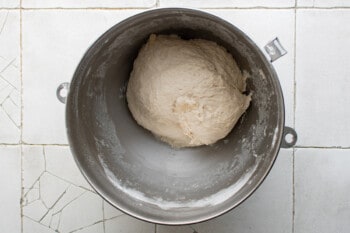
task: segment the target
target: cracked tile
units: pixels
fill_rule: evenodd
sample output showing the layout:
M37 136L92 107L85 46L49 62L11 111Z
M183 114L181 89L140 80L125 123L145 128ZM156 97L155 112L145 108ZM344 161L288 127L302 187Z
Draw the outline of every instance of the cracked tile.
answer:
M7 62L6 66L1 69L0 70L0 74L2 79L6 82L14 88L12 89L19 91L20 83L20 78L19 80L18 75L19 69L17 64L16 66L16 58L15 58L10 61L5 61Z
M9 96L14 89L9 82L8 82L3 78L0 76L0 103L3 103Z
M100 227L93 225L103 221L103 211L102 206L103 202L102 198L95 193L87 189L82 177L69 151L69 147L55 146L23 146L23 182L24 188L23 211L24 215L30 219L30 228L42 227L63 233L80 230L81 231L86 228L87 233L89 228L93 229ZM24 229L25 232L38 233L29 231L28 229Z
M0 146L0 182L1 186L0 199L0 216L2 216L0 219L0 226L1 232L11 232L15 233L20 232L21 228L20 206L21 192L21 154L19 146Z
M17 127L9 116L7 112L0 106L0 133L1 131L0 137L0 141L4 143L19 143L20 137L20 129Z
M108 203L109 202L104 201L103 204L104 206L103 210L104 208L104 217L105 219L109 219L117 217L123 215L124 213L120 211Z
M85 227L82 229L75 231L73 232L80 233L104 233L103 223L97 223L99 224L95 224L91 226Z
M103 221L102 205L102 201L101 197L94 193L87 191L77 199L64 208L61 215L60 219L60 223L58 229L61 232L69 232L77 230L83 227L89 226L99 221Z
M59 212L54 214L53 214L48 225L50 228L55 229L57 230L59 226L60 222L61 212Z
M39 200L40 197L39 188L36 188L32 187L34 188L28 189L24 188L23 191L24 191L24 195L22 205L25 206L37 200Z
M56 176L66 181L67 181L76 186L85 188L86 189L93 190L87 182L76 165L76 164L68 146L46 146L45 149L46 163L46 167L47 171Z
M23 233L55 233L55 231L29 218L24 216L23 219Z
M28 217L38 222L44 217L48 210L46 206L44 205L43 201L39 199L25 206L23 206L23 215Z
M12 91L9 96L9 97L14 104L19 107L20 105L20 95L19 91Z
M59 201L59 200L65 193L69 185L69 184L48 173L44 173L42 177L41 175L40 182L40 196L45 205L49 208L53 207L55 203Z
M32 187L39 179L45 170L45 159L43 153L43 147L41 146L24 146L22 147L23 153L23 160L22 164L23 168L23 187L29 189L33 188Z
M19 31L19 10L13 10L9 11L5 10L0 10L0 133L0 143L19 143L20 139L20 111L21 111L19 90L20 90L19 55L20 53L20 47L19 40L20 36ZM0 6L10 7L15 5L8 4L12 1L5 1L0 1ZM13 94L14 92L18 93Z
M53 215L62 211L65 207L78 198L84 193L87 191L85 190L71 185L65 192L65 193L59 201L52 209L52 215Z
M2 104L3 111L6 112L9 118L15 126L19 129L20 129L20 111L18 111L18 105L10 98L11 94L9 94L9 95L5 101Z
M122 215L122 216L109 220L105 221L105 233L116 233L114 232L123 233L154 233L155 231L155 225L150 223L139 220L134 218L127 215Z

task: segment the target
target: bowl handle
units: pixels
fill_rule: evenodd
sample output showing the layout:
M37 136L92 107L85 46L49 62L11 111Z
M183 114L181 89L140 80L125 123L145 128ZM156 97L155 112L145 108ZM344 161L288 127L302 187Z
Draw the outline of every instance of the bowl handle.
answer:
M297 135L296 131L292 128L285 126L284 128L282 137L281 148L290 148L294 146L296 144L297 140Z
M266 51L270 58L270 61L273 62L275 61L286 54L287 54L287 51L284 49L279 40L277 36L276 38L267 43L264 47L265 51Z
M68 97L69 87L70 83L66 82L62 83L58 86L58 87L56 91L56 95L59 101L64 104L66 103L67 95Z

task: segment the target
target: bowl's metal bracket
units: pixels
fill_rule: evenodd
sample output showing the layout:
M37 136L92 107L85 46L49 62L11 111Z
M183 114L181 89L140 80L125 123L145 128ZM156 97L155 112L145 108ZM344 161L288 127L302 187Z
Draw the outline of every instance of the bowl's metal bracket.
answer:
M283 132L281 146L281 148L290 148L294 146L296 144L297 140L297 135L296 131L292 128L285 126ZM289 135L291 136L291 140L290 141L285 138Z
M69 89L70 83L66 82L62 83L61 83L58 87L56 91L56 95L59 101L64 104L66 103L66 101ZM64 96L62 93L63 90L67 91L66 92L66 93Z
M287 54L287 52L283 47L280 42L278 38L276 36L276 38L267 43L264 47L265 51L266 51L270 58L270 61L273 62L275 61L286 54Z

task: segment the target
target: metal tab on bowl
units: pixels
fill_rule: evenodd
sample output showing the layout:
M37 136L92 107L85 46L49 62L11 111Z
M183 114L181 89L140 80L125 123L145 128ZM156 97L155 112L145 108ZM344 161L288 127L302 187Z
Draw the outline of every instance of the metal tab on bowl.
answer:
M264 46L265 51L267 52L270 57L271 60L269 61L273 62L286 54L287 54L287 52L283 47L280 42L278 38L277 37Z
M293 128L285 126L283 132L282 140L281 145L282 148L290 148L294 146L296 144L297 140L297 134L295 130Z
M69 88L70 83L66 82L65 83L61 83L58 87L56 91L56 95L58 99L61 103L66 103L66 99L68 94Z

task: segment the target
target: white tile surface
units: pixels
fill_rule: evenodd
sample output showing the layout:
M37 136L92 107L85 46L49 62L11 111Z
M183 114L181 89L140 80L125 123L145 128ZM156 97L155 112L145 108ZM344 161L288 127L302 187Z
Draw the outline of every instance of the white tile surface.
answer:
M57 231L64 233L80 230L82 232L94 231L101 228L101 224L96 223L103 223L103 201L100 196L90 190L91 188L82 177L72 158L67 146L23 146L23 182L24 188L23 209L23 213L26 218L24 222L24 232L36 233L38 229L45 229L44 232Z
M122 0L124 1L118 0L105 0L101 1L91 0L73 0L75 1L67 0L22 0L22 6L25 8L100 8L98 7L105 8L116 8L139 7L152 7L156 5L156 0Z
M56 89L59 84L70 80L77 65L87 48L105 31L119 21L141 11L121 9L102 10L98 8L146 8L155 6L157 0L133 0L129 1L109 0L100 1L90 0L22 0L23 6L28 9L22 11L23 98L23 139L25 143L38 145L21 145L21 103L20 56L20 22L19 9L8 10L3 8L19 8L20 0L0 0L0 144L19 144L15 146L0 146L0 183L3 188L0 195L0 217L0 232L21 233L20 199L21 195L21 146L23 151L22 163L23 185L22 214L23 233L69 232L92 233L155 233L194 233L211 233L254 232L291 233L293 216L292 151L282 150L272 171L259 189L244 203L229 213L214 220L190 226L170 227L146 223L123 214L94 193L77 168L67 146L41 145L46 144L67 144L64 120L64 105L58 102L55 95ZM296 128L301 146L336 147L350 147L350 111L348 107L350 100L349 90L350 30L350 9L297 9L297 20L296 45L294 41L294 9L280 9L294 7L295 0L224 0L220 1L200 0L158 0L161 7L167 6L208 8L207 11L225 19L237 26L252 38L260 48L277 35L289 53L273 64L279 76L284 94L286 107L286 124L293 127L294 85L294 53L296 57ZM297 149L295 161L295 218L294 233L326 233L330 232L349 233L350 206L349 202L350 190L349 168L350 149ZM350 7L350 0L297 0L297 7L333 8ZM52 9L46 10L37 8L94 8L88 10L80 9L68 10ZM214 8L246 8L250 7L263 9L209 9Z
M160 6L163 7L183 7L206 8L212 8L229 7L233 8L246 7L293 7L295 4L295 0L286 0L282 1L274 0L222 0L218 1L206 0L160 0Z
M79 229L83 228L88 227L96 222L103 221L102 204L102 200L99 196L94 193L87 191L79 197L79 198L72 202L63 209L60 218L60 224L58 228L59 232L70 232Z
M105 201L104 201L103 205L104 211L104 217L105 219L109 219L117 217L122 215L125 213L123 213Z
M346 7L350 6L350 1L346 0L297 0L297 6L300 7Z
M24 86L23 90L24 102L23 115L24 119L23 126L23 141L27 143L36 144L67 144L64 116L65 106L56 99L56 89L60 83L70 81L77 66L81 58L89 46L103 33L113 25L139 11L123 10L123 11L59 10L46 10L41 11L23 11L23 82Z
M16 8L20 6L20 0L0 0L0 8Z
M350 160L350 150L328 149L300 149L296 150L295 165L295 233L301 233L305 232L312 233L326 233L331 232L344 233L349 232L350 206L349 192L350 190L350 172L349 168Z
M105 221L105 233L117 233L115 232L122 233L154 233L155 231L155 225L150 223L145 222L134 218L127 215L124 215Z
M2 187L0 194L0 226L1 232L19 233L21 229L20 203L21 195L21 155L20 146L0 146L0 183Z
M20 111L21 107L20 100L20 90L21 88L20 83L19 60L20 53L19 10L0 10L0 133L0 143L19 143L20 139ZM5 3L0 2L0 6ZM10 4L10 1L6 2Z
M23 153L22 165L23 171L23 187L28 190L32 188L36 185L36 188L38 188L38 180L45 170L45 159L44 155L43 148L42 146L24 146L22 147Z
M185 227L163 226L158 226L157 233L175 233L177 232L192 233L192 229L200 233L210 233L214 232L227 233L237 232L242 233L264 233L269 232L288 233L292 232L292 173L292 150L281 150L279 155L269 175L255 193L239 206L230 212L213 220L191 226L191 228Z
M76 186L91 190L92 190L91 186L87 182L76 165L73 157L71 154L69 147L65 146L51 146L45 147L46 163L46 167L47 171L56 176Z
M279 77L283 92L285 104L285 111L286 125L293 126L293 116L294 112L293 108L294 102L294 29L294 14L293 10L268 10L208 10L208 12L216 15L226 20L236 26L249 36L261 49L271 40L277 36L288 53L278 60L273 63L273 65Z
M182 226L173 226L157 225L157 229L156 233L194 233L196 232L193 226L186 226L188 225Z
M104 231L103 222L99 222L101 223L94 224L91 226L85 227L82 229L75 232L77 233L104 233Z
M23 233L55 233L55 231L51 229L46 227L47 226L42 225L39 223L25 216L23 218Z
M350 88L350 72L349 68L350 52L350 46L349 42L350 34L350 28L346 22L350 22L350 10L299 10L297 14L296 69L296 80L297 84L296 95L296 128L299 138L298 144L305 146L350 146L350 108L348 107L350 102L350 96L348 92Z
M62 180L58 179L54 176L48 173L44 173L41 177L39 181L40 183L40 196L43 203L46 207L50 208L55 205L58 199L65 193L69 186L70 185Z

